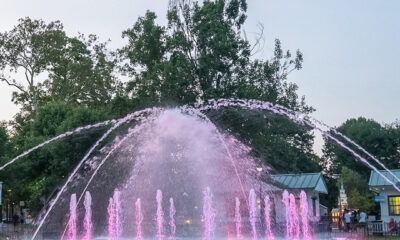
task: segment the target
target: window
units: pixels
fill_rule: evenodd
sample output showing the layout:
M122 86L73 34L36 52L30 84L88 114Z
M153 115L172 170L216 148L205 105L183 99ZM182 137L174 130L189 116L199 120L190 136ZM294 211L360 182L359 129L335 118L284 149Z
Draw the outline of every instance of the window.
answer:
M312 204L313 216L316 216L316 199L314 196L312 199Z
M388 201L389 215L400 215L400 196L388 196Z

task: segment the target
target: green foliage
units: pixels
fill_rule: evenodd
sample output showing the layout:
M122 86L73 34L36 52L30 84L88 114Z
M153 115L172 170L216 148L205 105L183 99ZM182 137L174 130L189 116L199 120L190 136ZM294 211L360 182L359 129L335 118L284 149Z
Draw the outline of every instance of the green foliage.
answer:
M368 188L368 180L364 178L361 174L344 166L342 169L341 176L338 182L337 188L339 188L342 182L348 198L348 202L349 208L358 209L368 212L369 214L376 213L376 205L374 199L374 195Z
M206 0L201 4L196 1L184 0L174 0L167 12L168 26L157 26L155 13L149 11L130 28L122 33L128 43L116 52L109 52L106 43L99 42L95 35L72 37L67 36L60 21L47 23L40 20L22 19L11 31L0 34L0 79L18 90L14 95L14 102L24 107L11 123L13 135L7 142L7 160L54 136L77 127L113 118L121 117L133 111L155 105L172 106L202 102L214 98L231 98L256 99L280 104L305 114L314 111L297 92L298 86L286 79L292 71L302 69L303 56L298 50L293 57L291 51L283 51L280 40L276 40L273 56L268 60L252 58L255 48L242 35L242 28L246 18L247 4L246 0ZM234 135L253 148L253 155L279 172L320 172L319 158L312 153L313 135L308 127L298 125L286 118L264 111L246 111L233 108L225 108L221 111L206 113L220 128ZM105 130L104 128L88 131L65 138L30 154L0 173L0 177L5 183L5 189L12 188L6 197L15 201L28 199L28 206L35 212L48 200L82 157ZM25 80L29 87L24 87L17 79L5 75L9 71L27 73ZM116 69L129 77L127 84L123 84L116 79ZM0 127L0 158L2 153L2 133ZM47 75L45 81L39 81L38 74Z
M400 128L396 125L391 125L383 126L372 119L360 118L356 119L350 119L337 128L337 130L353 140L377 158L390 169L395 169L399 167L400 151L399 137ZM345 166L352 170L357 172L365 179L369 179L370 169L352 155L349 152L330 140L326 140L323 152L324 152L324 156L322 164L324 170L330 174L336 174L341 172L343 166ZM353 147L353 149L360 153L361 156L368 158L368 157Z
M105 129L95 129L71 136L40 149L32 153L26 157L0 172L0 177L5 184L5 189L9 188L12 189L12 196L4 196L8 198L23 199L29 199L28 206L33 212L38 211L46 199L56 188L59 184L63 183L68 175L87 151L101 135ZM103 111L88 108L84 106L73 106L62 103L50 103L39 108L33 121L28 124L24 125L20 132L11 139L14 155L18 154L25 150L38 144L49 138L77 127L101 121L107 117Z

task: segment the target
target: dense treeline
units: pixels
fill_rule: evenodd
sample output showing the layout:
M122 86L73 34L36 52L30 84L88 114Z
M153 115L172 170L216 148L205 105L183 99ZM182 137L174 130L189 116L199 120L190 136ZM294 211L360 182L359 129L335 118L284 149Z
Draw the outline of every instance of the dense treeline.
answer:
M243 25L246 19L247 0L206 0L201 3L188 0L171 1L167 16L168 22L167 26L156 25L156 14L149 11L121 34L127 41L126 45L117 50L109 50L107 42L101 42L96 35L67 36L60 21L48 22L23 17L13 29L0 34L0 80L14 89L12 101L22 108L13 120L0 126L0 161L4 163L25 150L61 133L83 125L118 117L148 106L173 106L206 101L215 98L228 98L232 97L262 100L280 104L304 113L314 111L297 92L298 86L286 79L291 72L302 68L303 56L300 51L292 52L283 50L280 41L276 39L272 58L255 59L253 55L258 43L251 45L243 35ZM345 164L353 171L361 165L331 142L327 142L323 161L312 152L313 134L309 128L295 124L288 119L263 111L245 111L227 107L221 111L207 113L220 128L233 134L253 148L253 154L278 172L311 172L325 170L329 177L342 171ZM107 128L103 128L68 137L31 154L0 173L0 178L4 183L6 197L12 201L28 200L28 207L34 212L40 209L90 147ZM367 149L376 148L373 136L368 141L362 134L357 139L357 125L360 119L351 124L346 122L340 130L364 144ZM399 151L399 135L383 135L379 146L394 142L384 137L393 136L397 142L392 148L373 153L380 157L395 159ZM399 126L380 126L386 131L399 133ZM335 180L329 180L332 191L336 189ZM333 206L335 197L326 201ZM365 179L367 174L364 168L361 176ZM122 75L129 80L120 81Z

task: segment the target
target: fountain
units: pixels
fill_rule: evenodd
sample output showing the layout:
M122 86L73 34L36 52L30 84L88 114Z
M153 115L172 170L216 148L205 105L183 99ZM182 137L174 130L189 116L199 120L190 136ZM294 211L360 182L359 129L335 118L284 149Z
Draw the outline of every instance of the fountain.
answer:
M84 228L84 235L82 236L82 240L91 240L92 238L92 209L91 211L92 200L90 192L87 191L85 195L84 205L85 209L84 224L83 222Z
M143 216L141 208L141 202L140 198L138 198L135 204L136 210L136 240L142 240L143 236L142 235L142 226Z
M256 197L254 189L251 189L249 195L249 220L251 225L252 235L252 239L257 239L257 230L256 226L257 214L257 208Z
M79 128L55 137L21 154L0 167L0 171L24 156L52 142L88 129L105 126L111 126L104 135L93 145L74 169L47 208L43 210L42 216L32 237L34 240L40 231L49 228L54 231L64 232L69 239L78 239L77 223L83 223L82 239L88 240L107 235L111 240L136 237L136 239L157 238L202 238L208 240L235 235L237 239L254 238L279 238L283 233L275 232L271 224L271 216L272 198L283 202L285 209L287 239L299 239L301 231L304 239L312 239L311 230L308 221L308 206L305 193L300 193L300 212L296 206L296 194L283 191L282 196L267 196L259 201L265 204L263 216L257 205L257 198L254 188L259 185L256 169L256 161L250 153L251 149L229 134L220 131L206 115L207 111L230 107L237 107L253 110L267 110L287 117L300 124L312 127L337 143L373 170L377 170L371 163L348 146L353 145L374 161L378 160L352 141L323 123L281 106L261 101L233 99L221 99L193 107L185 106L174 109L149 108L130 114L125 117ZM397 178L393 181L382 175L398 191ZM164 210L169 208L169 220L164 220ZM64 219L69 210L69 219L66 225ZM70 196L70 209L66 208ZM80 203L84 199L82 209ZM338 140L339 135L343 141Z
M238 239L242 239L242 220L240 210L240 202L239 198L236 197L235 200L235 220L236 234L236 238Z
M301 217L303 233L303 239L306 240L311 240L312 238L308 218L309 217L308 214L309 206L308 206L306 193L303 191L301 191L300 196L300 205Z
M77 240L77 228L76 224L77 218L77 209L76 198L76 194L72 194L70 200L70 215L68 223L68 240Z
M270 217L271 209L271 203L269 195L266 195L264 199L265 211L264 210L265 217L264 215L265 226L265 234L267 239L270 240L274 239L274 235L271 228L271 215ZM308 208L308 205L307 206Z

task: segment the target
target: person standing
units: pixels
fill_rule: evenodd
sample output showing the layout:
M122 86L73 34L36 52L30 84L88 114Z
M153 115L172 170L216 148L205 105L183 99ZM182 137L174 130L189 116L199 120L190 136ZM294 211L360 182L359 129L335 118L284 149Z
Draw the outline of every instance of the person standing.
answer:
M351 220L351 216L349 212L347 210L344 215L346 228L347 233L350 229Z

